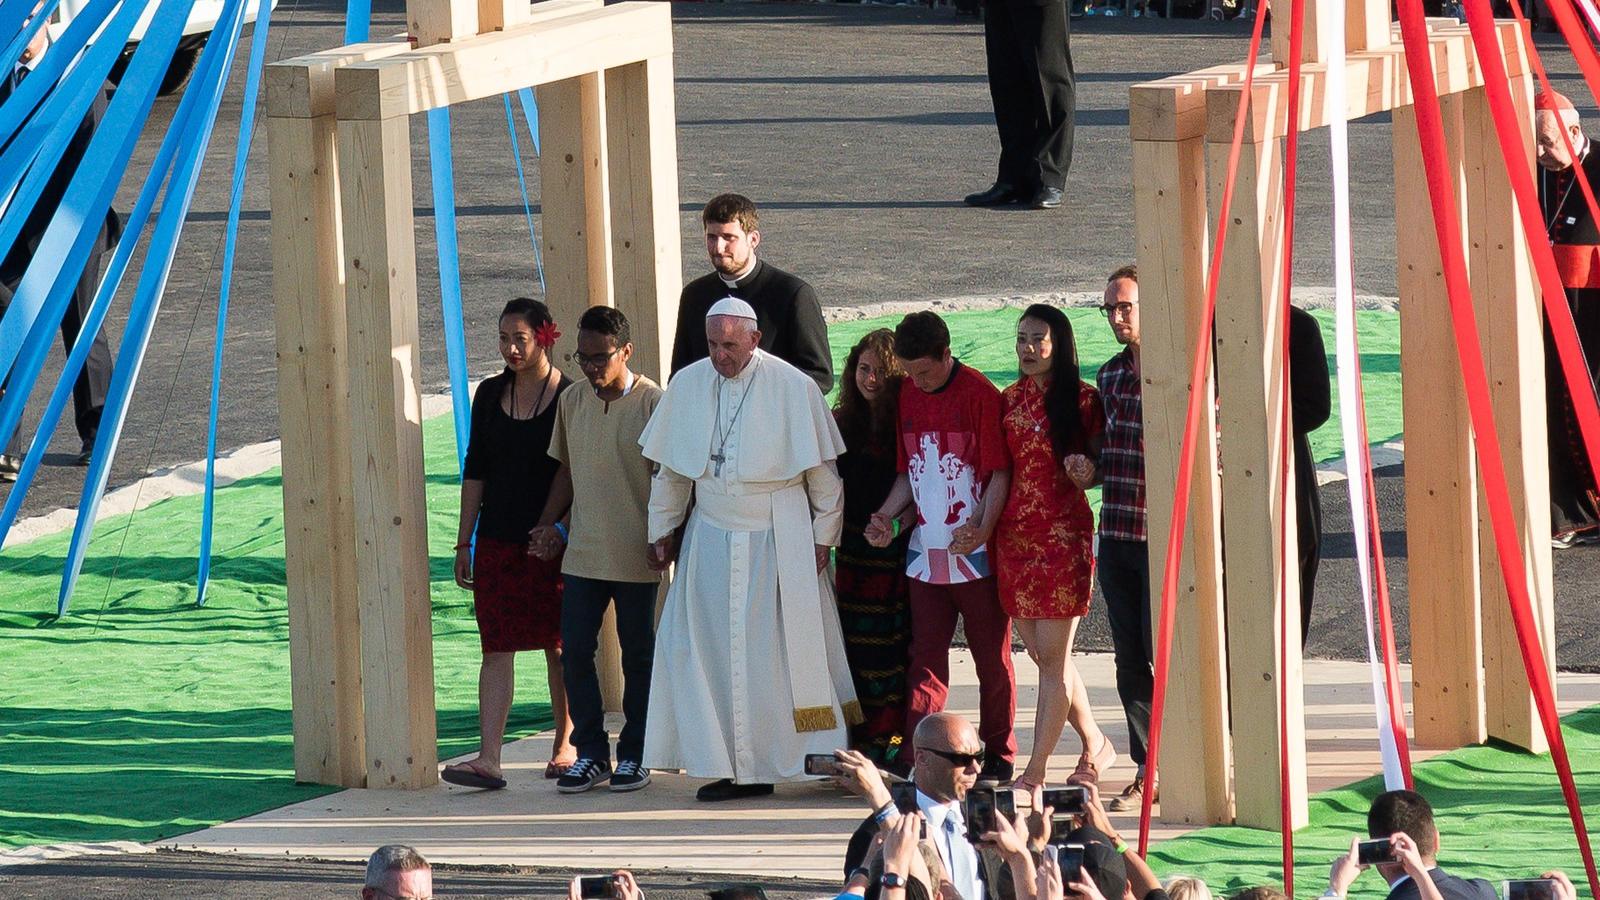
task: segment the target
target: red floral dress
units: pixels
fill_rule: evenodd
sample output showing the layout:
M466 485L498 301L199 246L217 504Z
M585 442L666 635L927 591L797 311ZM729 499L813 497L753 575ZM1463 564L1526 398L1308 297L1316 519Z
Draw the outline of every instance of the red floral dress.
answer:
M1093 570L1093 517L1085 494L1066 474L1052 447L1042 388L1026 376L1002 392L1002 422L1013 467L1010 491L993 539L1000 600L1007 614L1017 618L1079 618L1088 612ZM1083 445L1074 451L1088 455L1104 430L1104 414L1099 392L1090 384L1080 383L1078 407Z

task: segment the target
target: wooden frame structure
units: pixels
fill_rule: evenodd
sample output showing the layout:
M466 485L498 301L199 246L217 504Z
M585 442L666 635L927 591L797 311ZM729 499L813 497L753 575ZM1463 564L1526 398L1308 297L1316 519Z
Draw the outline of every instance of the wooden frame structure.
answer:
M663 3L580 0L408 0L409 40L356 44L271 65L267 75L273 257L283 457L296 779L349 787L425 787L438 779L422 446L410 115L535 87L540 105L542 238L548 302L558 321L571 322L590 304L619 305L633 323L636 369L664 381L681 281L670 9Z
M1237 109L1244 101L1244 64L1216 67L1132 87L1130 106L1140 281L1146 476L1152 485L1173 484L1190 389L1221 396L1218 418L1203 403L1171 661L1165 733L1177 736L1161 759L1163 816L1172 820L1280 828L1280 800L1287 791L1295 828L1307 817L1301 658L1293 645L1280 669L1276 614L1287 605L1291 643L1298 634L1298 582L1293 550L1282 556L1279 535L1295 534L1294 502L1280 522L1277 471L1293 450L1278 437L1285 366L1276 312L1283 288L1281 142L1290 127L1303 132L1345 119L1392 112L1406 450L1405 476L1416 743L1450 748L1494 737L1536 752L1546 749L1516 644L1475 469L1472 440L1422 170L1408 74L1387 0L1307 0L1299 122L1287 122L1287 34L1273 33L1274 66L1256 66L1215 315L1215 383L1188 384L1194 336L1199 331L1209 254ZM1468 30L1451 18L1427 22L1437 87L1442 99L1472 284L1489 371L1495 373L1495 407L1546 660L1555 666L1547 490L1543 349L1537 288ZM1497 31L1527 144L1532 146L1532 83L1522 35L1507 21ZM1149 526L1151 572L1163 571L1171 512L1152 505ZM1288 681L1289 779L1279 777L1279 680ZM1343 73L1328 71L1327 35L1343 27L1349 52ZM1331 76L1345 78L1347 109L1328 110L1324 87Z

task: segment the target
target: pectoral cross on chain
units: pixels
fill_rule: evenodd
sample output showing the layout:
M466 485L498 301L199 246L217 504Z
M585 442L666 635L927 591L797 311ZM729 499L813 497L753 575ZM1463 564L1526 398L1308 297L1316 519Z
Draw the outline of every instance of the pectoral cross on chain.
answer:
M714 476L720 477L723 465L726 460L725 456L722 452L712 453L709 458L714 464Z

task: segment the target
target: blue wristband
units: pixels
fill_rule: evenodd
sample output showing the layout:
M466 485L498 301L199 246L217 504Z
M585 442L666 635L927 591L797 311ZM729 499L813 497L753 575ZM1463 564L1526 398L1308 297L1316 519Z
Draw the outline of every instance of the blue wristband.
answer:
M564 544L569 543L569 532L567 527L558 521L553 526L560 536Z

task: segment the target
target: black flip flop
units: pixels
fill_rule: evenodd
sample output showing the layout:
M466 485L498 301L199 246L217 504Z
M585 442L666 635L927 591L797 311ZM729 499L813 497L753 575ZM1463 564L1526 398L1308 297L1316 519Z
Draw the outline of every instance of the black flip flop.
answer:
M505 779L488 776L481 773L467 764L459 764L465 768L445 767L441 772L441 779L445 782L465 787L489 790L497 790L505 788L507 784Z

